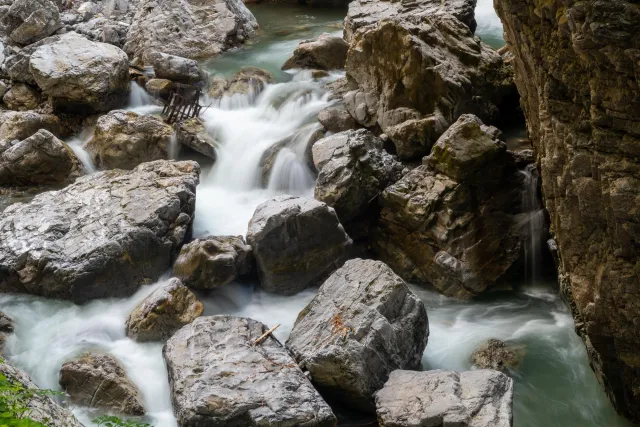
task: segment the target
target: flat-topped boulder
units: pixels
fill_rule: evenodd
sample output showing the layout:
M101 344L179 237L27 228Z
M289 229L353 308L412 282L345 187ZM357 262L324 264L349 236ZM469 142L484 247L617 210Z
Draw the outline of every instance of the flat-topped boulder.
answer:
M195 209L195 189L199 179L200 168L196 162L157 161L143 164L131 171L117 170L106 171L78 178L75 182L61 190L39 194L29 204L17 203L6 208L0 220L0 289L5 292L20 292L81 302L97 298L129 296L141 285L155 281L169 268L191 225Z
M303 370L309 370L313 382L321 390L349 407L371 412L375 409L373 396L376 391L382 388L392 371L399 369L420 369L422 355L426 346L429 333L427 313L423 303L387 265L378 261L354 259L346 262L344 266L333 273L320 288L317 295L299 314L286 345Z
M166 343L163 352L168 371L173 405L179 426L299 426L332 427L336 425L336 420L330 408L318 393L280 342L271 335L259 344L253 344L267 330L266 326L255 320L224 315L199 318L189 325L182 328Z
M300 42L289 59L282 66L282 70L295 69L305 69L328 70L344 69L347 52L349 45L342 37L335 36L325 33L313 39Z
M197 61L179 56L158 52L150 52L145 55L145 63L152 66L156 77L173 81L185 83L195 83L204 82L207 77L206 73L199 68Z

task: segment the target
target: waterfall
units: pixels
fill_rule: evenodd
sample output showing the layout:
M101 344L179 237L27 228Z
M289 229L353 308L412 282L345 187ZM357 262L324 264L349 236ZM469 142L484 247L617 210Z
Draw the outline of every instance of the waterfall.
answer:
M130 92L128 104L126 108L127 110L135 112L139 114L147 114L158 113L161 111L161 107L155 104L149 94L136 81L132 81L130 85Z
M529 164L525 169L521 171L524 177L522 197L522 211L528 214L525 233L526 241L524 249L525 255L525 276L528 283L534 284L540 279L540 275L542 259L542 246L545 233L545 223L544 210L538 193L539 181L539 174L535 164Z
M90 139L93 132L93 128L85 128L80 134L73 138L67 141L67 145L72 149L75 154L82 163L84 167L86 173L89 174L96 172L97 170L92 160L90 155L85 148L84 148Z

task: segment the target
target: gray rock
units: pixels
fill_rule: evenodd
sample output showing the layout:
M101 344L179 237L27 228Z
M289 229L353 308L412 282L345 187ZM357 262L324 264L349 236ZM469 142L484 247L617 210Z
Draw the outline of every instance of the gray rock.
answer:
M382 262L369 260L355 259L346 262L343 267L333 273L320 288L315 298L300 312L286 344L301 368L310 372L312 380L317 387L350 407L368 411L374 411L373 394L382 387L392 371L399 369L419 369L421 362L422 354L426 346L429 333L427 313L422 302L392 270Z
M227 284L240 277L249 274L253 268L253 258L250 246L246 244L242 236L212 236L198 239L183 246L173 268L173 274L184 282L189 287L199 289L212 289Z
M240 71L236 73L228 83L225 88L224 94L228 96L239 94L252 94L257 95L269 84L275 83L275 79L272 73L266 70L255 67L243 67Z
M196 83L206 81L207 76L205 72L199 68L198 64L195 60L154 51L155 52L147 52L144 58L146 64L152 66L156 77L184 83Z
M349 46L342 37L332 36L325 33L313 39L300 42L289 59L285 63L282 67L283 70L294 69L310 69L325 70L344 69L347 53Z
M102 17L97 17L83 23L73 26L74 31L84 36L93 41L105 43L113 45L122 48L126 41L126 36L130 26L125 23Z
M193 119L183 120L175 125L177 142L194 150L215 161L217 157L216 149L218 144L208 132L204 125L204 122L199 118L191 118ZM148 83L147 88L150 87ZM153 81L152 79L149 83Z
M189 161L179 162L157 161L140 165L132 171L112 170L81 177L64 189L40 194L27 204L18 203L7 207L0 221L0 292L21 292L81 302L97 298L129 296L142 284L155 281L170 265L191 226L195 207L195 192L200 170L197 163Z
M47 130L42 129L20 142L16 142L0 153L0 186L20 186L62 184L71 182L76 178L84 173L83 166L70 147Z
M121 364L113 357L105 354L89 353L65 363L60 370L59 383L69 396L71 401L82 406L106 410L127 415L144 415L145 412L140 392L127 376Z
M254 320L229 316L214 316L199 318L181 329L166 343L163 352L168 370L174 409L180 426L284 426L332 427L336 425L336 420L330 408L316 391L284 347L271 335L261 344L253 346L254 341L266 331L266 326Z
M37 90L23 83L16 83L3 95L2 100L9 110L21 111L32 110L38 107L41 100L40 95Z
M421 372L399 370L392 372L383 389L376 393L376 403L378 419L381 427L509 427L513 426L512 417L513 380L500 372L489 370L468 371L460 373L440 370Z
M268 291L288 295L294 294L310 286L319 284L344 262L353 243L340 224L334 209L317 200L283 195L269 200L258 206L249 224L247 235L247 241L253 250L261 280L262 287Z
M14 331L14 323L12 319L4 313L0 311L0 356L2 355L4 348L6 342L9 337Z
M45 95L52 97L56 108L69 109L82 113L108 111L126 104L129 92L128 58L122 50L109 44L93 42L75 33L68 33L61 36L58 41L38 47L30 58L29 67L37 84Z
M60 20L59 10L55 3L48 0L15 0L9 9L0 21L0 30L4 30L9 36L12 41L21 45L27 45L35 42L52 34L63 26Z
M86 21L90 19L96 14L98 9L96 4L90 1L88 1L83 3L78 7L77 12L80 14L82 21Z
M337 133L358 128L359 125L346 108L343 103L338 104L338 105L325 108L318 113L318 120L327 131Z
M59 118L51 114L42 114L31 111L19 112L10 111L6 112L0 112L0 141L5 140L9 141L26 139L42 129L47 130L56 135L60 135L62 128Z
M321 171L325 164L330 161L335 151L344 151L350 136L350 132L341 132L327 136L315 142L312 148L312 157L314 166L317 171Z
M503 341L495 339L490 340L476 349L472 355L472 359L473 365L481 369L491 369L503 371L509 368L515 368L519 363L523 355L523 349L511 346L507 346Z
M4 96L8 90L8 85L4 81L0 81L0 98Z
M346 222L364 213L370 205L385 188L394 183L402 177L405 167L384 150L382 140L367 130L362 129L355 131L345 131L347 141L340 147L332 151L330 158L320 169L314 192L314 197L334 208L341 221ZM322 145L322 140L316 143Z
M160 286L140 303L132 312L126 320L125 327L127 336L139 342L156 341L165 341L182 327L190 323L202 314L204 308L202 303L197 300L195 295L177 278L171 278Z

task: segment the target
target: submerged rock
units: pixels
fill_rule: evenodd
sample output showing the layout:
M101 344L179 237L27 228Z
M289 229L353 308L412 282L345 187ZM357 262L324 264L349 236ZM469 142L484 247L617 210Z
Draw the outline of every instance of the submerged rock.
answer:
M282 67L283 70L294 69L308 69L327 70L344 69L349 44L341 37L333 36L325 33L313 39L300 42L289 59L285 63Z
M321 282L344 262L352 245L352 241L344 230L337 217L334 209L314 199L282 195L269 200L258 206L249 224L247 235L247 241L254 251L262 286L266 291L287 295L294 294L308 287Z
M429 333L427 313L422 302L392 270L382 262L358 259L346 261L344 266L332 274L320 288L317 295L299 314L286 345L302 368L309 371L315 385L322 391L353 408L369 411L374 409L373 394L383 387L391 372L397 369L419 369L421 362L422 354L426 346Z
M521 357L521 352L517 349L508 346L502 341L495 339L490 339L490 340L478 348L472 355L472 361L475 366L481 369L492 369L502 371L506 370L508 368L514 368L519 364Z
M82 406L106 410L127 415L144 415L145 412L140 392L127 376L121 364L113 357L105 354L89 353L65 363L60 370L59 383L69 396L71 401Z
M417 426L442 427L452 426L461 427L511 427L513 423L512 418L513 380L500 372L489 370L470 371L461 373L438 370L422 372L399 370L392 372L386 384L376 395L377 416L381 427L413 427Z
M336 420L330 408L316 391L284 347L271 335L260 344L254 346L254 341L267 330L266 326L254 320L229 316L200 317L191 324L180 329L166 344L163 351L168 370L173 406L180 426L212 425L239 426L305 426L332 427L336 425Z
M195 209L195 192L200 170L197 163L189 161L179 162L157 161L140 165L132 171L112 170L81 177L64 189L40 194L27 204L18 203L7 207L0 220L0 290L4 292L21 292L81 302L97 298L129 296L142 284L155 281L168 268L190 229Z
M27 45L38 41L52 34L62 27L59 10L56 4L49 0L15 0L0 20L0 32L6 33L13 42L22 45Z
M160 286L140 303L127 318L125 326L127 336L138 342L155 341L164 341L171 337L180 328L190 323L202 314L204 306L197 300L195 295L177 278L171 278Z
M189 287L199 289L213 289L227 284L240 277L250 273L253 266L253 259L250 246L246 244L242 236L211 236L197 239L183 246L179 256L174 265L173 271L174 275L183 281Z

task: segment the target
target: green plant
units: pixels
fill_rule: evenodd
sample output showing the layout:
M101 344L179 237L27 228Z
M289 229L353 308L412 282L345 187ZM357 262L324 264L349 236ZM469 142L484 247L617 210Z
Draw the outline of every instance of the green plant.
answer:
M137 421L128 420L124 420L119 418L115 416L101 416L93 420L93 423L98 426L105 427L152 427L151 424L137 422Z
M24 385L17 381L13 381L8 378L4 374L0 374L0 427L47 427L46 425L30 418L29 415L31 411L29 404L33 398L41 397L56 394L56 392L49 390L32 389L24 387Z

